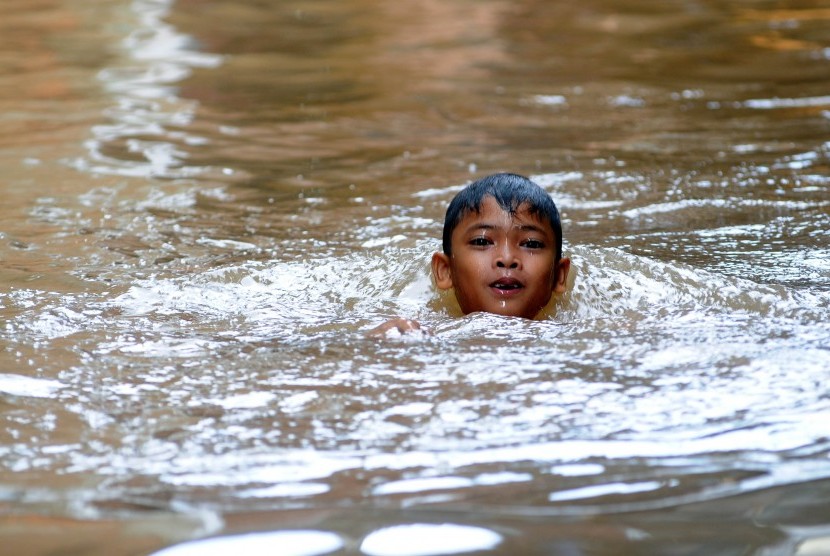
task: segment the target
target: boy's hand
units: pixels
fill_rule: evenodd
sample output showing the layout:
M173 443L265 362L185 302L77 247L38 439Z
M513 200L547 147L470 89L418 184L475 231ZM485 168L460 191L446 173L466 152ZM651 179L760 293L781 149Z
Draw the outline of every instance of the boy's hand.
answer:
M412 334L423 335L425 331L421 329L420 324L416 321L398 317L388 321L373 329L367 332L367 335L374 337L384 337L391 338L400 337L405 334Z

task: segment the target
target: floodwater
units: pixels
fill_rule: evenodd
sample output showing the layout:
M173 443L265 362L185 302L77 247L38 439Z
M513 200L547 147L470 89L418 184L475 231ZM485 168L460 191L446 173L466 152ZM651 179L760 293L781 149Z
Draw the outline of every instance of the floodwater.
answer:
M762 555L830 553L830 5L822 1L610 0L423 0L419 2L206 0L4 0L0 20L0 503L2 552L17 555L351 554ZM572 287L538 321L458 314L450 299L433 291L426 264L438 245L444 208L460 185L497 170L531 175L553 195L564 216L565 249L575 268ZM432 335L374 340L364 333L394 314L419 319Z

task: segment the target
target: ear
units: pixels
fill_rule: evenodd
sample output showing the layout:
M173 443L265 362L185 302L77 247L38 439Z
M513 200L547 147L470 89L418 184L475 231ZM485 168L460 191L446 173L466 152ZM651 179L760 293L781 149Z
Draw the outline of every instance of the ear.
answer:
M452 277L449 257L445 254L441 252L435 252L432 258L431 265L432 273L438 288L444 290L453 287Z
M570 258L560 258L559 262L555 265L554 274L553 293L564 293L567 288L567 279L570 268Z

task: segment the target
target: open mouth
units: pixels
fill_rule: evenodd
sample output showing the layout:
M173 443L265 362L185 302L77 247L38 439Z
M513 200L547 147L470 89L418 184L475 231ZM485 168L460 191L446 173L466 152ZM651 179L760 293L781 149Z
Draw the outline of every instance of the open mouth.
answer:
M521 282L513 278L506 277L498 280L490 284L491 288L498 290L502 292L509 292L521 289L524 287Z

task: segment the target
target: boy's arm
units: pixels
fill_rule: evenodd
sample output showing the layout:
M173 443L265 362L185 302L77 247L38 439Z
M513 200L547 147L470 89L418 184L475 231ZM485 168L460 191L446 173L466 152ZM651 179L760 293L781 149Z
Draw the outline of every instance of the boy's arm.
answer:
M398 336L409 333L424 333L417 321L413 320L396 317L368 331L367 335L374 337L379 337Z

